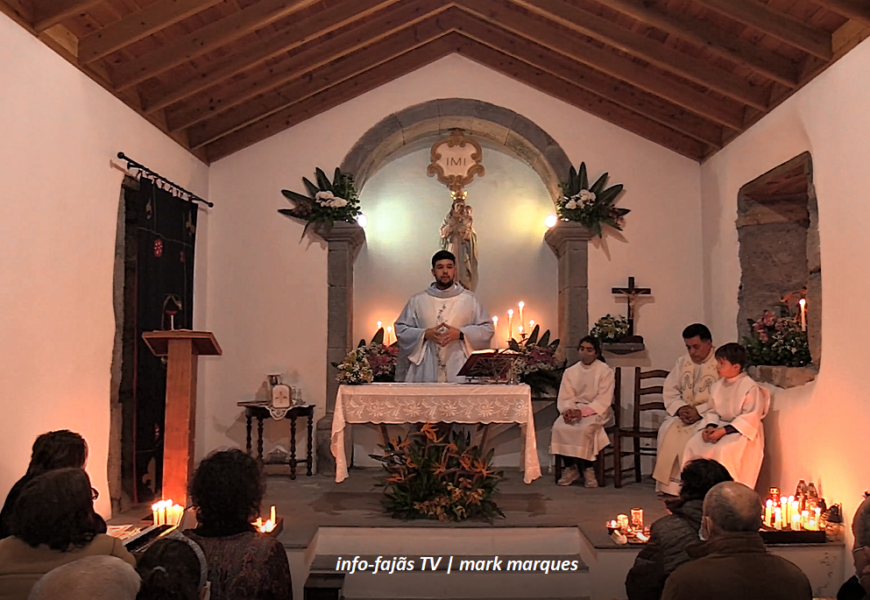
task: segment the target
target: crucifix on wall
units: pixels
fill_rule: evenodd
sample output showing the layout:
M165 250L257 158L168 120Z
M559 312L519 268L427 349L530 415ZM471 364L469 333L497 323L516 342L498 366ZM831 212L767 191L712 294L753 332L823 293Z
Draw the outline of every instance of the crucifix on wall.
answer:
M628 304L627 319L629 323L629 336L635 336L634 325L634 320L636 316L637 304L638 297L642 295L651 295L651 288L641 288L635 287L635 277L628 277L628 287L616 288L612 288L612 293L626 295L628 299Z

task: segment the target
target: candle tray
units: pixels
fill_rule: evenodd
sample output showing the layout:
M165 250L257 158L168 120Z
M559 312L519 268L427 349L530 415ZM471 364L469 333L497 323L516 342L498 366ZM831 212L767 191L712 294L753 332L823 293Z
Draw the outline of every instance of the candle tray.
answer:
M800 531L784 530L769 530L765 529L760 531L761 536L765 544L817 544L826 542L826 533L824 530L820 531L810 531L804 530Z

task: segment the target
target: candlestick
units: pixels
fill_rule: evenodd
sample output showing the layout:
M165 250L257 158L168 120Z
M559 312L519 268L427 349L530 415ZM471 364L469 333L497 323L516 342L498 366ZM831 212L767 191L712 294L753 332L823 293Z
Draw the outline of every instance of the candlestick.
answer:
M520 301L518 305L519 307L520 327L524 328L525 324L524 315L524 307L525 305L523 301Z
M498 316L492 317L494 332L494 339L493 337L495 349L498 349L500 345L499 343L498 322Z
M512 309L508 309L508 340L512 339L512 323L513 315L514 313Z
M802 297L799 302L800 306L800 314L801 330L806 332L806 300Z

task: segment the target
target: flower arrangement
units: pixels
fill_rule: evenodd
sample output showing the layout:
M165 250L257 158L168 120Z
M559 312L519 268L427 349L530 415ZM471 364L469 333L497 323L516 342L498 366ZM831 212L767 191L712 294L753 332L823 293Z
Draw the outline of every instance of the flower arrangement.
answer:
M358 350L364 352L373 373L373 379L377 382L394 382L398 351L398 343L388 345L384 343L384 329L380 327L373 337L370 343L366 344L364 339L359 341Z
M794 367L802 367L811 363L811 358L807 333L801 330L798 312L792 313L790 300L791 295L786 295L779 304L779 317L772 310L765 310L759 320L748 319L751 334L744 339L749 365L770 365Z
M612 343L617 342L628 335L630 329L628 319L620 315L614 316L608 314L599 319L590 331L590 335L597 338L603 343Z
M608 173L603 174L595 183L589 186L585 163L581 163L579 170L570 169L568 181L560 184L563 195L556 203L558 215L561 220L580 222L596 232L599 237L603 236L602 227L607 225L621 231L625 222L624 217L631 210L614 207L614 202L623 190L624 186L620 184L606 188Z
M417 431L409 434L404 440L398 437L382 447L383 455L370 455L384 465L387 475L380 485L384 488L383 504L392 517L404 519L427 518L442 521L458 521L477 517L491 521L496 516L505 516L492 499L503 473L494 471L491 465L493 450L482 456L480 447L471 445L471 433L452 432L450 443L439 437L437 426L427 422Z
M374 380L374 373L368 361L364 350L359 348L350 352L341 363L332 363L339 371L336 379L340 384L355 385L370 383Z
M361 214L358 196L354 184L352 175L344 173L337 167L331 182L322 169L318 168L314 171L316 184L306 178L302 180L309 195L300 194L289 190L281 190L291 205L291 209L280 209L279 212L287 216L305 220L306 224L303 235L313 223L316 227L331 227L336 221L354 223L356 217Z
M540 328L537 324L529 336L521 341L509 340L508 345L509 349L521 355L512 363L513 373L519 380L532 388L533 393L546 395L558 391L564 371L566 362L563 358L557 355L560 340L550 341L550 334L549 330L539 337Z

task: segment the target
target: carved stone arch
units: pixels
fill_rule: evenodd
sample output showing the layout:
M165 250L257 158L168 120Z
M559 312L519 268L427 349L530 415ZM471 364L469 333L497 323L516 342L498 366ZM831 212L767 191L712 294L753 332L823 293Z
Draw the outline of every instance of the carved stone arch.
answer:
M554 200L560 195L559 184L569 171L571 163L566 153L551 136L531 120L516 112L484 101L458 98L432 100L412 106L387 116L367 131L346 155L341 165L341 170L354 175L357 189L362 190L367 180L390 160L396 151L419 140L441 134L448 135L452 129L463 129L469 137L484 138L506 147L513 152L539 175Z

